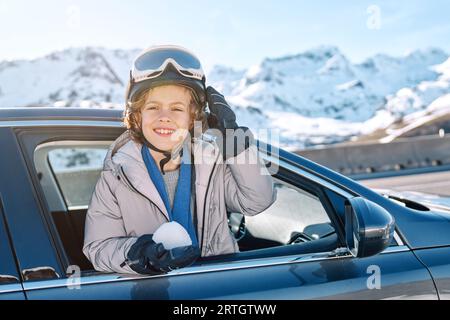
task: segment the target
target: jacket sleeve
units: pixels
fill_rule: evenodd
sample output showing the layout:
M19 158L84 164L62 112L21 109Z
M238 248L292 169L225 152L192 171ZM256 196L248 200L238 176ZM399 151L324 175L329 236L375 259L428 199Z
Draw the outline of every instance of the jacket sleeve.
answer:
M96 185L86 216L83 252L93 265L96 270L106 272L129 273L137 274L127 265L121 267L131 246L137 241L137 237L131 237L127 236L119 206L116 198L107 180L113 178L110 172L103 171Z
M269 173L262 160L258 155L257 147L254 144L242 152L235 157L228 159L225 166L225 196L226 206L229 211L242 213L246 215L255 215L267 209L276 199L276 192L272 177Z

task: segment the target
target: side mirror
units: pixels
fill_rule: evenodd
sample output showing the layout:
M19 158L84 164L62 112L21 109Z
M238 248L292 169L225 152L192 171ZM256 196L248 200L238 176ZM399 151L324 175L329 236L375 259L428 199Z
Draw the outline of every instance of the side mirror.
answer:
M395 227L395 220L389 212L377 204L361 197L355 197L345 201L345 222L346 244L352 255L360 258L375 255L381 252L391 244Z

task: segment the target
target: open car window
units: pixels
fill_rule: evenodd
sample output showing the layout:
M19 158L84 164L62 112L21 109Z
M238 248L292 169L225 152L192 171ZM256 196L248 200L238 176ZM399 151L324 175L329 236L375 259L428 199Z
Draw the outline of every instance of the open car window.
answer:
M264 211L254 216L247 216L237 213L229 213L229 220L231 231L238 241L240 252L234 254L202 258L208 263L212 261L228 261L267 258L283 256L309 254L332 251L338 247L340 242L335 223L336 219L330 219L335 213L321 187L313 184L297 175L291 175L289 179L294 179L295 183L290 181L281 175L275 175L274 180L277 196L276 201Z
M311 238L318 238L320 235L310 228L320 224L329 226L331 222L325 209L318 196L307 191L285 183L280 180L276 180L275 185L277 196L276 201L267 209L258 215L245 217L247 234L240 242L241 250L254 249L265 246L256 244L258 240L271 246L291 244L301 233L310 231Z

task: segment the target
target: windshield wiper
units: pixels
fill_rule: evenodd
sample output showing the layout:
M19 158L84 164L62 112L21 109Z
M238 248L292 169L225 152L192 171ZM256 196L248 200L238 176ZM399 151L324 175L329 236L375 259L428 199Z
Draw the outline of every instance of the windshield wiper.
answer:
M423 211L430 211L430 208L420 203L416 202L415 201L391 195L387 195L388 197L389 198L402 203L405 204L406 207L416 210Z

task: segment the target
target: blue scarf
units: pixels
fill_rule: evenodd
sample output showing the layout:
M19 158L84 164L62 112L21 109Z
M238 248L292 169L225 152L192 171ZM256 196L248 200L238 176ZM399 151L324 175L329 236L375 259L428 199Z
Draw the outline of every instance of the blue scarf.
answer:
M169 199L161 173L153 158L150 153L149 148L144 145L142 146L141 153L148 172L150 177L157 189L162 199L169 214L170 221L176 221L186 229L191 238L193 246L198 246L198 242L194 226L191 218L192 214L190 209L191 195L191 174L190 153L185 142L183 146L182 160L180 166L180 171L173 204L173 208L171 208Z

